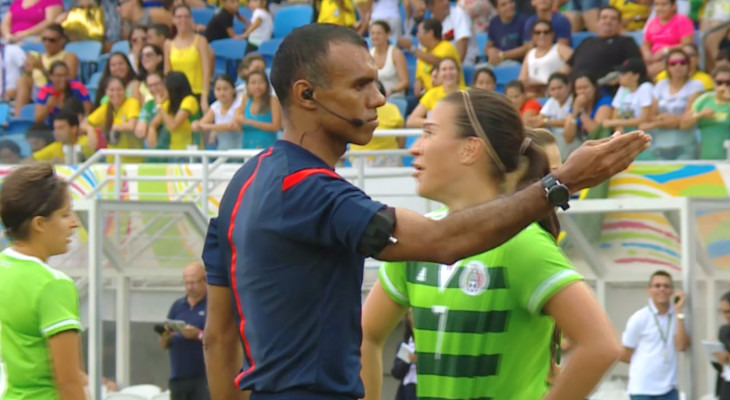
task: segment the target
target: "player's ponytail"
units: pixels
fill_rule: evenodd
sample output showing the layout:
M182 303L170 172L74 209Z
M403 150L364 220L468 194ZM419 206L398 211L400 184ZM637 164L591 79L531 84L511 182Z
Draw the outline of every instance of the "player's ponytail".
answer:
M533 141L531 137L526 136L520 149L520 154L525 160L525 167L518 181L516 188L518 190L522 189L540 180L551 171L548 159L543 150ZM548 216L539 221L540 225L557 239L560 230L558 218L555 211L551 211Z

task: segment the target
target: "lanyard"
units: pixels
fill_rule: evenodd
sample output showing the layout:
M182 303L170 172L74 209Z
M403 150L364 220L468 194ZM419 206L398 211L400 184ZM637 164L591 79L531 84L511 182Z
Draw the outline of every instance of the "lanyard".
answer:
M667 323L666 332L662 332L660 324L656 314L655 314L652 309L649 305L649 309L660 335L660 337L665 347L667 345L668 341L669 333L671 325L671 313L668 313L667 317L668 319Z

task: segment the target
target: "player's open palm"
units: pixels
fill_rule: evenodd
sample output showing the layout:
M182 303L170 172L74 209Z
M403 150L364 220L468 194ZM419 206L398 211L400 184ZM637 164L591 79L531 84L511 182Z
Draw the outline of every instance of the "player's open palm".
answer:
M610 137L601 140L587 141L570 155L563 166L555 172L555 176L573 192L595 186L627 168L642 151L649 147L651 137L642 131L634 131L626 134L615 133Z

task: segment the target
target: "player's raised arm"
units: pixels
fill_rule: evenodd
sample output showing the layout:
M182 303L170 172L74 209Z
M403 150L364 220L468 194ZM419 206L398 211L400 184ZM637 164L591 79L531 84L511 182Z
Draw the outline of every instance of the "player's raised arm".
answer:
M534 221L538 220L559 204L560 199L553 199L552 205L547 197L545 183L538 182L514 194L456 212L441 220L432 220L405 209L396 209L393 220L394 228L392 236L398 242L389 244L374 257L384 260L410 260L415 259L450 264L459 259L491 249L506 241ZM638 154L649 145L649 137L641 132L632 132L597 141L589 141L573 152L564 165L554 172L553 176L573 193L596 185L628 167Z

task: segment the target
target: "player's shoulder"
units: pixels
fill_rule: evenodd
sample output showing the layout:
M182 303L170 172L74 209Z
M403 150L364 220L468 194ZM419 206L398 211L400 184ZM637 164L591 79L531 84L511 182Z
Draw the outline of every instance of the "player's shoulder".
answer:
M23 269L24 275L36 283L41 284L51 281L57 280L73 282L71 278L60 270L53 268L38 258L23 254L11 248L7 248L0 253L0 266L11 268L14 267Z

